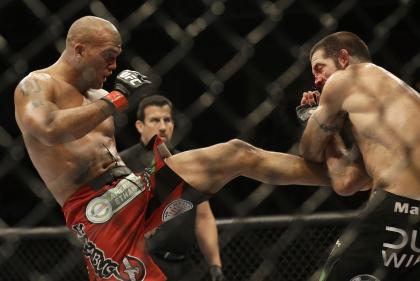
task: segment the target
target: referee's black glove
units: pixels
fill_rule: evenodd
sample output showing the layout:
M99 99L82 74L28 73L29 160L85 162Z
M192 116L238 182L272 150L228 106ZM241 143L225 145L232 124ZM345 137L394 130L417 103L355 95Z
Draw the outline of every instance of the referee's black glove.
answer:
M225 278L221 267L217 265L211 265L209 268L210 278L211 276L211 281L228 281Z

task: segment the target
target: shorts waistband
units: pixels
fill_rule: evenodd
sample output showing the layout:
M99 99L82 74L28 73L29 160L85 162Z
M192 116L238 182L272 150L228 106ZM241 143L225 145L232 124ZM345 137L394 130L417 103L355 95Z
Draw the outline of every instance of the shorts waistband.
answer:
M102 187L106 184L111 182L116 179L123 176L126 176L132 173L132 172L128 167L124 166L120 166L109 169L102 174L94 179L87 183L87 185L96 190L100 189Z
M419 205L420 204L420 200L418 200L411 198L407 197L392 193L388 191L384 190L380 188L376 188L373 192L372 197L372 199L376 197L382 198L384 199L386 198L399 201L404 201Z

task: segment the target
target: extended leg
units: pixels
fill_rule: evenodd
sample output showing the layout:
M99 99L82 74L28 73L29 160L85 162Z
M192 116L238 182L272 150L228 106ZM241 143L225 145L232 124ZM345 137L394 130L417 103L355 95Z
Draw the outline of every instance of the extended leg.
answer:
M226 183L239 176L245 176L266 183L276 185L288 185L292 184L313 185L329 185L329 180L326 173L326 169L323 166L309 163L299 156L276 152L267 151L253 146L241 140L234 139L225 143L217 144L209 147L187 151L173 156L166 159L166 164L191 185L202 192L209 193L215 193L223 187Z

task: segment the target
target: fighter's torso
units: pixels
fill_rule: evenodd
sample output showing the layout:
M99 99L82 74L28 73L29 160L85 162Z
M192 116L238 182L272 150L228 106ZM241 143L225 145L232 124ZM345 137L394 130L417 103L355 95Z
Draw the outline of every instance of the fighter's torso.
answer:
M368 64L355 69L353 75L356 75L354 86L349 89L349 93L343 104L343 109L349 113L349 117L352 124L352 130L362 155L367 170L374 181L374 186L383 188L388 191L401 195L413 198L420 198L420 119L420 96L411 88L403 82L385 70L374 65Z
M113 118L108 118L87 134L76 140L56 145L48 146L40 141L32 135L22 126L17 118L28 152L35 167L42 178L58 202L61 204L79 187L102 173L112 166L117 164L120 160L115 147ZM54 77L54 75L48 73L51 77L45 76L53 86L52 95L54 104L60 109L68 109L86 104L91 102L71 85L64 81Z

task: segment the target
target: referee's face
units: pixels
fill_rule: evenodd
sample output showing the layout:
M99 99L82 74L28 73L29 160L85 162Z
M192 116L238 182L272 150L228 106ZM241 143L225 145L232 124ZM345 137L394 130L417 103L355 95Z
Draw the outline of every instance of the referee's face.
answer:
M147 144L154 135L158 135L162 140L166 142L170 142L173 132L174 126L171 109L168 105L161 106L149 105L144 110L144 121L138 120L136 122L136 127L141 136L141 140L143 144Z

